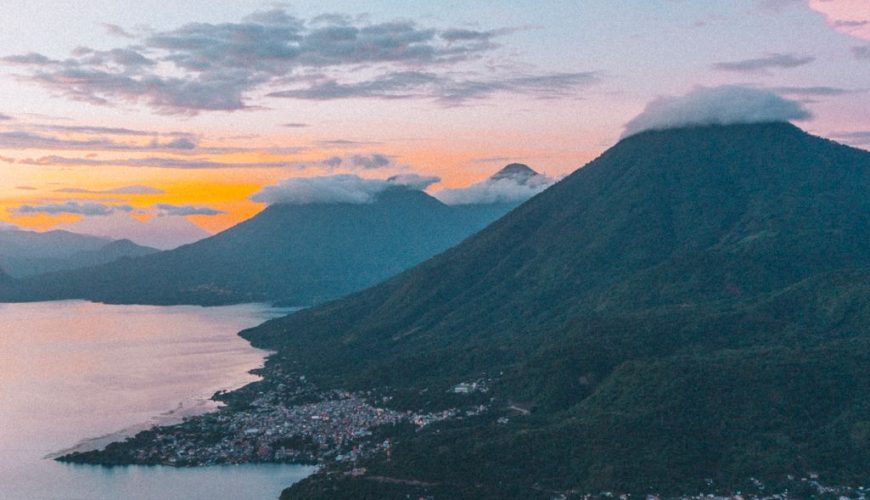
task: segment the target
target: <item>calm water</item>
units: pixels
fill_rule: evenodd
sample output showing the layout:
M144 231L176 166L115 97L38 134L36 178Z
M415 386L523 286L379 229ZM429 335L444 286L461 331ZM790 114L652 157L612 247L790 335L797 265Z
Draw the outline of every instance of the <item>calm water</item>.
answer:
M260 304L209 308L181 306L115 306L76 301L25 304L0 304L0 499L151 499L276 498L282 489L312 472L310 468L297 466L237 466L178 469L163 467L128 467L108 468L59 464L43 457L64 449L97 445L125 430L131 432L157 422L173 422L185 414L199 413L215 407L207 398L217 390L236 388L256 379L246 372L261 365L266 352L254 349L236 333L281 313Z

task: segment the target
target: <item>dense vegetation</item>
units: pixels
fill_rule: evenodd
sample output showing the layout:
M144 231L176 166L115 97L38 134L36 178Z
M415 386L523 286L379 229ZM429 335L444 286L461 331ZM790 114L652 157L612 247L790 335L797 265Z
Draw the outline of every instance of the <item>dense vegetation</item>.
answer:
M269 363L285 364L325 386L352 388L389 387L397 393L395 404L448 405L439 395L458 382L483 378L492 380L495 413L397 436L392 460L375 459L364 477L318 474L287 491L294 498L374 498L425 492L451 497L531 498L569 491L698 492L700 488L737 489L753 477L776 482L791 474L818 473L826 481L855 485L870 478L870 213L870 154L803 133L787 123L770 123L643 132L622 141L599 158L456 247L380 285L335 302L294 314L243 333L257 345L279 351ZM535 410L529 415L512 414L505 406L516 400ZM510 415L509 424L494 422L497 415Z
M126 259L91 268L43 275L21 280L13 286L0 287L0 301L24 301L80 298L112 303L185 304L217 304L272 301L290 305L307 305L335 298L383 280L452 246L510 210L514 206L502 204L450 207L420 191L397 187L383 193L371 204L328 203L304 205L272 205L256 216L212 237L176 249L138 258Z

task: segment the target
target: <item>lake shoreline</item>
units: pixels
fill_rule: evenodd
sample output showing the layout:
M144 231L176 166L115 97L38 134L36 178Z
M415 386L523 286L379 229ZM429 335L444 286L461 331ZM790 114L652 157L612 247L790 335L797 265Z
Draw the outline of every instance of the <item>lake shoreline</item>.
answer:
M73 451L95 450L157 425L174 425L189 418L218 410L224 403L214 396L260 381L259 371L270 351L254 348L236 333L285 312L260 304L207 308L192 306L120 306L79 301L0 305L0 322L5 328L0 340L0 354L4 360L0 404L0 498L74 498L150 500L203 500L226 494L242 499L277 497L284 487L313 473L313 468L284 464L223 468L183 469L162 467L135 467L113 468L79 466L52 460Z
M186 419L182 424L153 427L124 441L112 443L105 450L68 454L57 459L64 462L114 467L136 465L169 466L177 468L195 468L231 464L287 464L316 466L312 473L284 490L280 499L355 498L358 493L376 487L378 492L388 491L397 495L453 497L467 495L484 498L498 498L505 492L486 484L477 485L474 490L467 490L464 485L430 482L413 478L378 475L379 464L390 457L393 444L409 433L417 433L432 424L447 423L468 418L494 422L505 418L510 405L474 406L481 411L467 409L438 412L397 411L371 406L372 401L388 402L392 397L374 390L363 393L320 389L300 374L286 371L287 361L275 359L276 353L270 353L263 368L251 371L262 378L235 390L215 394L213 399L226 404L212 412ZM205 460L192 456L182 461L170 453L179 447L159 450L154 445L172 435L191 450L202 444L202 437L214 433L220 416L233 420L241 415L264 415L270 407L316 409L311 418L340 401L351 401L355 411L365 408L388 413L391 418L376 425L368 421L364 437L338 446L315 447L279 457L250 455L237 461ZM747 479L748 487L739 492L713 487L702 494L655 496L661 498L699 499L712 498L722 500L740 497L748 499L774 499L798 490L813 495L832 495L848 498L866 498L870 486L829 486L812 477L789 477L775 483L763 483L751 478ZM545 493L561 495L565 498L613 498L613 492L584 493L574 490L550 492L528 490L530 495ZM147 449L158 452L146 458L136 455ZM511 418L527 416L514 411Z

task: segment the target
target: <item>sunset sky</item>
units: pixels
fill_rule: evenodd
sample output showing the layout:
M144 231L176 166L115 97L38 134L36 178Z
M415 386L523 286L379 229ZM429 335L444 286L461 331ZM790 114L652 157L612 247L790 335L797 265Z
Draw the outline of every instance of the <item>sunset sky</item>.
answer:
M732 84L763 88L802 102L815 116L798 124L813 133L862 148L870 148L870 2L863 0L606 0L479 2L385 1L355 2L332 0L281 3L237 0L167 2L152 0L3 0L0 39L0 221L29 229L71 228L129 236L130 224L159 223L184 233L187 221L212 233L253 215L265 206L250 199L258 190L291 177L349 173L376 179L407 172L441 177L428 191L463 186L481 180L511 161L521 161L554 178L574 171L618 140L625 124L656 97L685 94L696 88Z

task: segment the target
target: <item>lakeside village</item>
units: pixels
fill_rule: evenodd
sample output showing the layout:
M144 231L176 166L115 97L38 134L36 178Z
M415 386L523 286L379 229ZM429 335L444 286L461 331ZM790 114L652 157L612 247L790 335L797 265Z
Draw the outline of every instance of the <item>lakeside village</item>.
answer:
M57 459L66 462L117 465L137 464L179 466L278 462L305 464L352 463L378 453L391 454L391 439L374 439L378 427L404 424L416 426L418 430L438 422L481 415L489 410L490 404L476 404L427 413L394 410L373 405L375 401L386 404L391 397L335 390L319 391L302 376L289 375L277 366L272 366L265 380L230 393L218 393L215 398L226 401L227 405L214 412L187 418L180 424L146 430L124 441L110 444L103 450L70 453ZM458 395L481 394L490 391L484 381L459 383L448 392Z
M368 391L363 393L336 390L320 391L304 377L287 374L280 366L272 365L264 379L232 392L215 394L216 398L228 404L214 412L185 419L181 424L152 428L124 441L110 444L103 450L69 454L57 459L67 462L109 465L163 465L179 467L251 463L281 463L337 465L328 475L349 476L367 475L366 469L357 465L358 461L383 453L390 458L393 444L387 432L377 432L387 426L406 425L422 430L433 424L495 413L499 407L515 416L529 415L529 409L517 404L498 405L488 396L490 380L459 383L448 390L449 396L475 403L426 413L395 410L375 405L389 402L392 397ZM811 473L804 477L788 477L778 484L765 484L753 478L745 491L734 494L706 493L681 498L696 500L788 500L792 498L813 497L823 499L868 499L869 487L839 487L821 484L817 475ZM608 492L592 494L572 490L552 493L552 499L625 499L645 497ZM369 479L413 486L426 483L374 476ZM507 425L509 418L502 414L494 422ZM716 491L712 480L708 480L708 491ZM644 495L649 500L662 498L655 494Z

